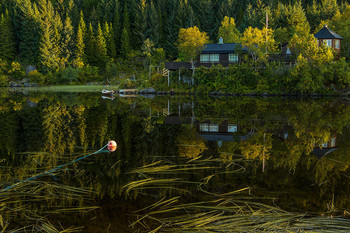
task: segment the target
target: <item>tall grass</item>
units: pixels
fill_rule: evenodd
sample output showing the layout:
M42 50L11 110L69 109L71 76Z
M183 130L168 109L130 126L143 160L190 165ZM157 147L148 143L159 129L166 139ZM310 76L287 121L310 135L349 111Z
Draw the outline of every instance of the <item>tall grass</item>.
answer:
M231 160L208 158L201 158L185 161L176 159L172 161L153 158L148 165L135 169L130 172L139 174L140 179L129 183L123 188L127 195L134 191L143 190L144 195L154 194L153 189L158 189L159 200L133 213L136 220L129 227L142 228L144 232L239 232L350 232L350 221L339 217L330 217L301 213L295 213L283 210L274 204L273 198L258 198L251 195L251 188L247 187L232 191L224 192L215 191L217 176L228 176L244 172L248 161L237 156ZM191 192L182 193L159 191L175 188L191 190ZM190 200L198 200L194 202Z

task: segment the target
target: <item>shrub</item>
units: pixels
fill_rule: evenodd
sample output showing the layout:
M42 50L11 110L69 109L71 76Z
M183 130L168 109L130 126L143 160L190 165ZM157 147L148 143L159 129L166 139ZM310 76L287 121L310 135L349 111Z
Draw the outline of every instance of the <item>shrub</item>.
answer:
M67 67L69 68L64 69L61 73L60 79L59 77L57 81L58 83L59 84L65 84L72 83L77 81L79 77L80 70L71 67Z
M32 71L31 70L28 74L28 78L31 83L37 83L39 85L43 85L45 82L45 76L36 70Z
M8 86L9 82L9 80L7 76L5 75L0 75L0 87Z
M102 77L100 76L99 75L99 68L94 66L91 66L87 65L81 69L79 74L78 81L83 83L95 81L102 81Z
M10 67L9 68L8 73L12 79L16 80L24 78L26 75L24 68L17 62L12 62Z

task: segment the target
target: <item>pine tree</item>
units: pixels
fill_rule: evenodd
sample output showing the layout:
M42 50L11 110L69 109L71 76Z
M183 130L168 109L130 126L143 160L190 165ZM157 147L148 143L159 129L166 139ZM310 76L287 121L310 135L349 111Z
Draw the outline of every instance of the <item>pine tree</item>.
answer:
M85 56L88 64L92 65L96 64L95 48L96 42L93 30L92 24L90 22L89 27L86 33L86 38L85 45L87 45L85 48Z
M125 3L124 9L124 13L123 30L121 36L121 50L120 48L121 54L124 58L128 56L131 50L130 39L130 28L129 17L128 8L126 4Z
M14 34L12 24L11 25L9 14L7 10L6 11L5 15L1 14L0 25L0 58L9 61L13 61L16 55L15 35Z
M148 13L147 19L148 17L147 23L148 21L148 31L146 35L155 45L157 47L159 47L160 36L159 23L159 19L158 17L159 15L153 3L153 1L151 1L150 5L149 5L147 13Z
M106 41L102 30L101 27L100 23L98 23L96 39L96 47L95 51L96 55L96 63L99 67L103 67L106 61L107 53L106 45Z
M57 48L54 44L53 39L54 38L52 26L48 19L47 18L44 22L40 45L40 56L39 60L40 60L41 69L43 72L56 71L59 67L59 58L57 55L58 53Z
M148 23L147 14L147 9L148 7L146 3L146 0L139 0L139 2L136 7L135 10L134 14L134 18L133 29L134 27L133 33L135 36L135 45L140 48L143 42L149 35L145 35L149 33L146 32L150 30L150 27L146 24Z
M104 29L103 31L106 43L107 52L107 56L110 58L115 58L116 56L116 51L114 37L113 31L112 27L113 28L112 24L108 24L106 21L104 25Z
M113 25L113 30L115 45L117 53L119 50L120 52L120 44L121 26L120 11L120 7L119 0L115 0L114 12Z
M74 34L74 30L69 16L67 14L66 16L63 33L62 38L62 42L61 46L62 52L62 56L64 63L70 65L72 61L72 53L74 50L74 37L73 39Z
M77 32L76 41L75 57L74 62L74 66L79 68L83 67L84 63L84 54L85 50L84 37L84 32L81 24L79 24L79 27Z

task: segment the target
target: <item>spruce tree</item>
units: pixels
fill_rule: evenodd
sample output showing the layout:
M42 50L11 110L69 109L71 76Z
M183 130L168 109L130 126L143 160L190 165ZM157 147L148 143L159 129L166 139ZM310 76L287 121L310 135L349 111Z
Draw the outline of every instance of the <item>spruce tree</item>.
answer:
M133 29L134 27L133 33L135 36L135 45L139 47L141 47L142 44L146 37L149 37L147 31L151 30L149 26L148 28L147 22L148 24L147 13L147 8L146 0L139 0L139 2L136 7L135 10L134 14L134 18Z
M97 61L97 66L103 68L107 60L107 56L106 41L100 24L99 22L97 26L96 43L96 50L95 50Z
M40 58L39 58L41 69L44 73L46 73L50 71L56 71L59 67L59 57L57 57L58 52L56 47L53 42L53 38L54 38L52 26L48 19L46 19L43 25L41 38L39 50L40 50Z
M154 43L156 47L159 47L160 36L159 21L159 15L153 3L153 1L152 0L150 4L148 7L148 17L147 15L148 21L147 19L148 25L147 38L148 38Z
M122 28L121 26L120 11L120 7L119 0L115 0L114 12L113 25L113 30L115 45L117 53L119 50L120 52L120 37Z
M84 53L85 49L84 38L84 32L83 28L81 24L80 23L78 29L77 33L76 40L75 46L76 44L75 54L75 58L73 63L75 67L79 67L79 68L83 67L84 63Z
M1 14L0 25L0 58L8 61L12 61L15 59L16 53L15 36L13 30L12 23L11 23L8 11L6 9L6 11L5 15Z
M61 46L62 52L62 57L65 64L70 65L72 61L72 53L74 50L74 40L73 35L74 37L74 30L71 21L70 17L67 14L66 16L63 33L62 38L62 42Z
M110 58L115 58L116 56L116 52L115 43L114 39L113 28L112 24L108 24L108 22L105 22L104 26L104 30L103 31L106 43L107 55Z
M90 22L89 27L86 33L86 39L85 44L87 45L85 48L85 56L88 64L93 65L97 64L96 63L96 58L95 54L96 42L93 30L92 24Z
M130 29L129 16L127 4L125 4L124 9L124 13L123 30L121 36L121 48L120 50L123 57L126 58L130 52L131 51L130 38Z

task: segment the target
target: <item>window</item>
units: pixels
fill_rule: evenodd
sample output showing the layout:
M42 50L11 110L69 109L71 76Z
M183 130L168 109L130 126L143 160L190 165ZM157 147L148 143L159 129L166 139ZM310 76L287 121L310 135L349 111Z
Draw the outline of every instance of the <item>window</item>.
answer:
M336 138L332 138L331 141L331 147L335 147L336 145Z
M210 54L210 62L213 63L218 63L219 61L219 54Z
M331 47L332 47L332 40L330 39L326 39L328 40L324 40L323 42L326 46Z
M212 132L218 132L219 130L219 125L217 124L210 124L209 127L209 131Z
M229 124L228 127L228 132L234 133L232 132L237 132L237 125L235 124Z
M217 124L211 124L205 123L201 123L200 126L200 132L218 132L219 130L219 125Z
M209 54L202 54L201 53L200 58L201 63L209 63Z
M210 126L206 123L201 123L200 126L200 131L203 132L208 132L209 131L209 127L207 126Z
M229 62L234 63L238 62L238 54L229 54Z
M336 40L335 41L335 49L340 49L340 40L338 39Z

